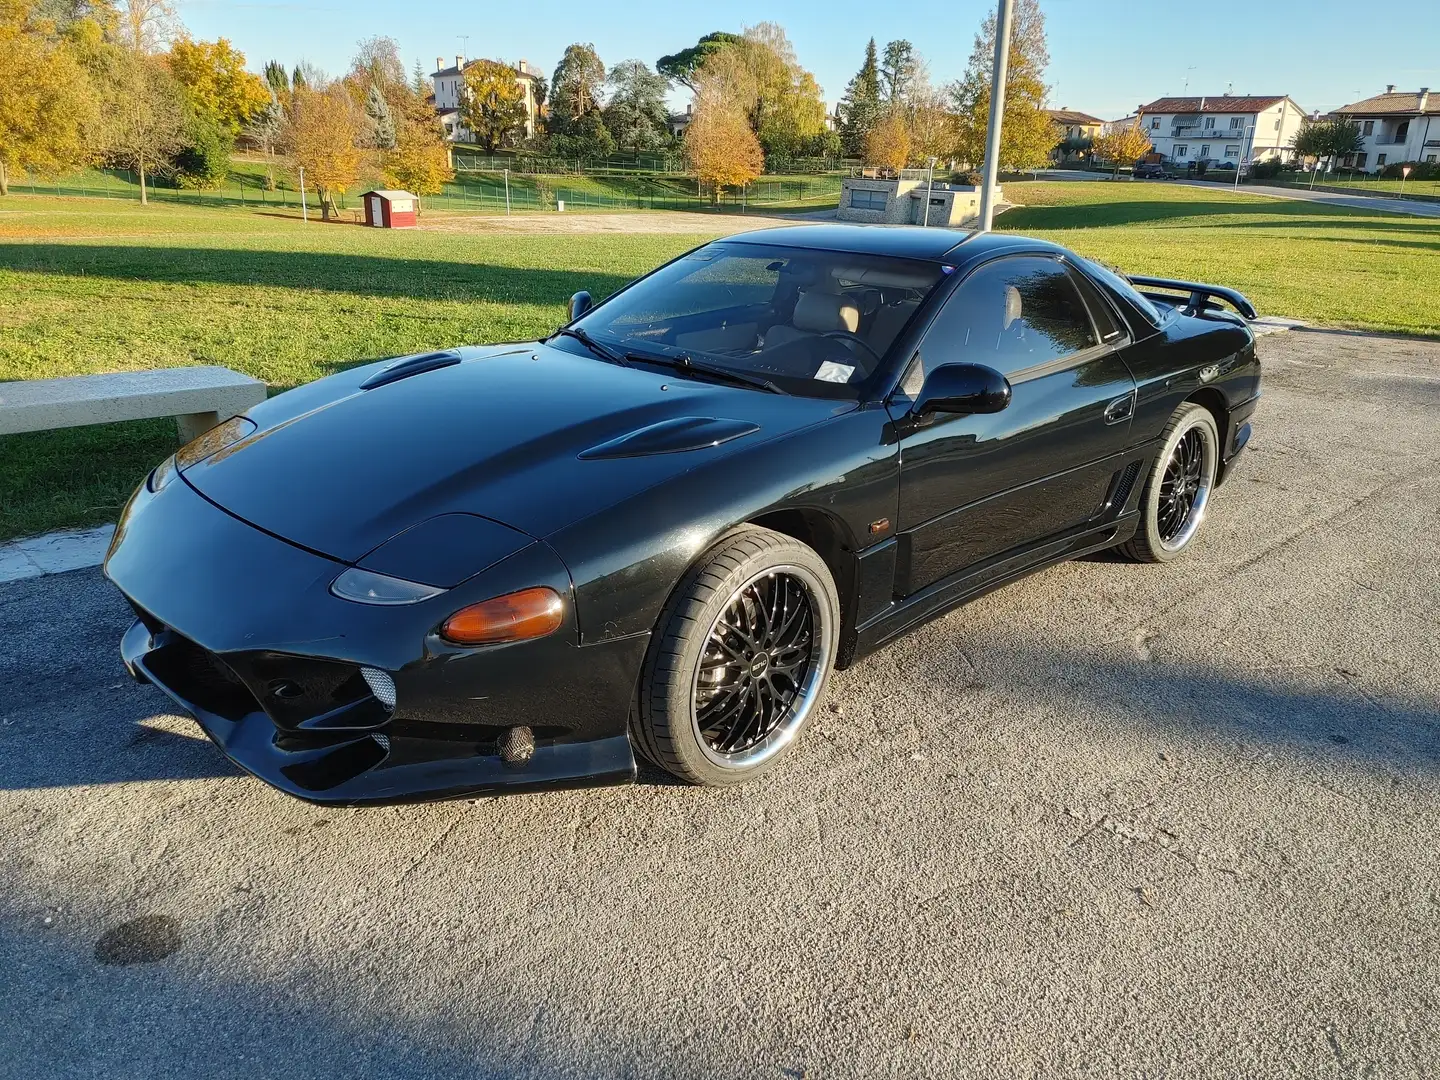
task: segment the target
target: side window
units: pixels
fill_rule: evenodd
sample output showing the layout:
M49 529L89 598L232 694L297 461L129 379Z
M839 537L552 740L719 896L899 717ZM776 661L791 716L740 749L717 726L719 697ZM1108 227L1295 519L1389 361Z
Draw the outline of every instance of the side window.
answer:
M1122 335L1122 326L1109 303L1105 300L1097 288L1081 271L1072 266L1068 268L1075 285L1082 296L1091 316L1101 342L1110 342Z
M1023 256L1000 259L976 269L949 299L922 341L921 358L926 373L943 363L970 362L991 366L1006 376L1069 355L1098 343L1082 298L1064 265L1056 259Z

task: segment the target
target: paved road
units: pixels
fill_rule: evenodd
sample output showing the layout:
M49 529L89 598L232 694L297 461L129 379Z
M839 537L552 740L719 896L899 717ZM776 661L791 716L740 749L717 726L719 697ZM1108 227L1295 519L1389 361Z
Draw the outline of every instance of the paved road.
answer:
M952 614L837 679L832 702L789 766L752 788L718 793L668 785L652 775L628 788L370 811L317 810L234 773L156 691L125 682L114 648L127 614L93 569L0 586L0 1077L139 1078L597 1076L830 1078L891 1076L1422 1077L1440 1060L1440 571L1434 542L1440 513L1440 345L1303 331L1264 339L1269 382L1252 455L1218 500L1202 546L1180 565L1160 569L1099 560L1059 567Z
M1301 188L1246 183L1238 189L1246 193L1347 207L1365 211L1384 211L1440 219L1440 203L1357 194L1317 191ZM1236 191L1234 184L1215 183L1203 181L1175 181L1175 182L1213 190L1223 188Z
M1238 188L1232 183L1180 179L1169 181L1134 181L1140 183L1174 183L1214 190L1223 190L1342 206L1369 211L1377 210L1426 217L1440 218L1440 203L1357 194L1317 191L1301 188L1245 183ZM1075 170L1038 170L1038 177L1054 181L1111 180L1110 174Z

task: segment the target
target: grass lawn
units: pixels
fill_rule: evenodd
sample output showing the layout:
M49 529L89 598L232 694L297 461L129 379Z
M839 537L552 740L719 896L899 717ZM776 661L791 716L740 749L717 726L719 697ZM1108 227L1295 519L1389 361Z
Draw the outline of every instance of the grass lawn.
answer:
M562 322L567 296L583 287L600 296L710 235L698 214L693 235L386 232L343 226L302 225L288 213L20 196L0 205L0 380L203 363L222 364L261 378L278 391L366 360L457 343L524 339ZM1156 184L1045 182L1007 185L1007 193L1026 205L999 218L1001 227L1045 236L1124 269L1214 281L1245 289L1263 311L1337 325L1404 333L1440 334L1440 222ZM176 447L173 421L158 421L0 437L0 538L110 520L148 469Z

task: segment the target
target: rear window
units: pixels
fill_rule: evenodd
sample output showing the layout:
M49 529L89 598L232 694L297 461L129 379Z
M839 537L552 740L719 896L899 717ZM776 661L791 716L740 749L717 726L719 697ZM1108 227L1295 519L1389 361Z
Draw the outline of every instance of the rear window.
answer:
M1153 327L1160 327L1162 320L1162 316L1157 308L1120 274L1101 264L1081 258L1077 258L1077 263L1096 279L1138 308Z

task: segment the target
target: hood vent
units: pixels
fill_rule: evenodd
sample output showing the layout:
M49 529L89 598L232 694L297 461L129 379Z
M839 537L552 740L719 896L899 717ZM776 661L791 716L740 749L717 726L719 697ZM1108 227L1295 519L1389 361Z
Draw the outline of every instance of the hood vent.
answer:
M361 389L370 390L415 375L460 363L462 358L459 353L451 351L440 351L402 358L371 377L361 384Z
M578 457L585 460L635 457L697 450L712 447L750 434L760 429L760 424L734 419L697 417L678 417L635 430L581 452Z

